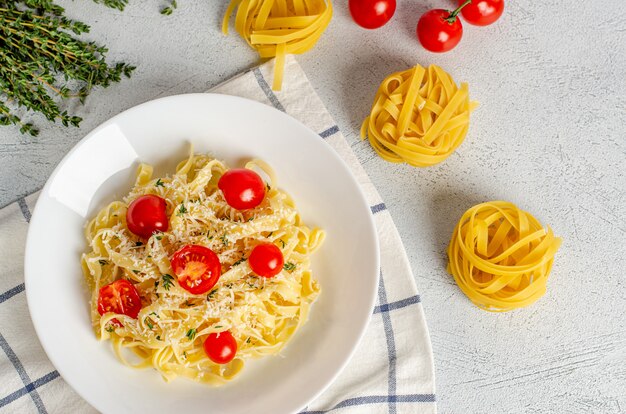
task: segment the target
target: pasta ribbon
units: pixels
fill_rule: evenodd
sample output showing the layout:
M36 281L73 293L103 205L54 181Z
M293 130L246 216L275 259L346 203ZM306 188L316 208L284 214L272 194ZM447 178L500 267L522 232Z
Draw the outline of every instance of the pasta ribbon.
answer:
M413 68L392 74L383 81L378 90L369 116L365 118L361 128L361 139L368 138L372 147L385 160L396 163L405 162L413 166L422 167L432 166L445 160L463 141L468 130L470 113L478 104L469 100L469 92L467 83L463 83L458 88L451 76L438 66L432 65L426 69L419 65Z
M222 32L227 35L230 17L236 8L235 26L236 30L247 42L250 46L257 50L261 58L267 58L276 57L272 90L279 91L281 88L284 68L285 54L301 54L311 49L316 43L329 24L332 17L332 7L331 0L231 0L223 19Z
M561 239L556 237L549 227L545 228L531 215L508 202L502 201L494 201L479 204L466 211L455 228L448 250L449 263L448 272L452 274L459 287L476 306L488 311L501 312L528 306L536 301L545 294L549 275L555 255L561 243Z

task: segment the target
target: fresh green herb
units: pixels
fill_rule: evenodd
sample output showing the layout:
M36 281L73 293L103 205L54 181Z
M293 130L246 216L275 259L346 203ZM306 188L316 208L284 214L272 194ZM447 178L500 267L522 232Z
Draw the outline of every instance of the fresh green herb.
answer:
M247 260L246 259L245 257L241 257L240 259L233 263L233 267L238 265Z
M168 291L173 286L173 282L174 278L170 275L169 274L165 274L162 276L163 282L163 288Z
M135 244L136 247L143 246L143 243L141 241L137 241Z
M273 235L273 231L269 233L267 237L269 238L270 237Z
M224 327L221 325L217 325L213 327L216 329L219 329Z
M191 303L187 300L186 299L185 304L188 308L189 307L193 306L193 303Z
M181 216L186 213L188 212L188 211L182 202L180 205L180 207L176 214L177 216Z
M271 190L271 186L267 183L266 184L267 191L270 191Z
M214 290L210 292L207 296L207 301L209 301L213 298L217 291L217 289L214 289Z
M283 249L285 246L285 242L281 239L279 239L279 241L282 245Z
M161 9L160 13L164 15L171 15L173 12L177 7L177 5L176 0L172 0L170 3L170 5L162 9Z
M148 315L153 315L158 318L160 319L160 317L156 312L152 312Z
M78 126L83 118L70 114L64 107L70 98L76 98L83 104L93 87L101 86L105 88L121 80L122 75L129 77L135 67L122 63L110 65L106 62L107 48L88 41L79 39L78 35L89 32L90 28L87 24L66 18L65 9L49 0L13 0L0 2L0 126L16 125L21 133L37 136L39 131L33 124L22 120L22 116L29 112L38 112L50 122L59 122L65 126ZM107 0L106 3L119 8L122 0Z
M183 353L183 355L186 359L187 358L187 354L185 350Z
M225 285L225 288L230 289L232 289L233 285L233 283L229 283Z
M106 331L110 333L114 331L114 327L110 325L108 325L105 329Z
M98 261L100 265L102 265L103 266L108 264L108 262L109 261L105 260L102 259Z
M159 283L159 281L155 281L154 283L155 291L158 287Z
M192 328L191 330L190 328L186 334L186 337L192 342L195 337L196 333L196 329Z
M221 240L224 245L224 246L228 246L229 244L229 240L227 239L227 235L225 232L224 235L220 237Z
M147 316L144 320L144 321L151 331L154 327L154 326L151 319L148 317Z
M247 221L249 222L254 220L254 217L250 217Z
M212 240L213 239L213 235L212 234L211 236L209 231L207 231L207 236L209 240Z
M291 262L288 262L284 264L283 269L287 271L291 272L296 269L296 265L295 264Z
M164 183L160 178L158 179L157 180L155 184L156 187L164 187Z
M160 234L156 235L155 238L160 241L161 239L162 241L163 236L161 232Z
M139 274L141 272L138 270L133 270L131 271L135 274Z
M162 340L159 334L158 336L157 334L156 339L160 341Z
M248 343L250 343L251 342L251 338L249 337L248 337L245 342Z

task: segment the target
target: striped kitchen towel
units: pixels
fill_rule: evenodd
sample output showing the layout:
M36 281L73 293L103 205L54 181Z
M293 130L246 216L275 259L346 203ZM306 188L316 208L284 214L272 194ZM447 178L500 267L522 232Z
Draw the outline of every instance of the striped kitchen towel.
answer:
M412 273L397 230L385 205L346 140L318 97L295 59L287 57L282 92L273 92L268 84L273 68L273 60L216 87L211 92L240 96L270 105L303 122L336 150L350 168L364 191L375 219L381 246L381 274L377 303L366 332L351 361L330 388L301 411L302 414L335 413L436 413L433 358L427 327ZM23 260L25 241L30 213L38 196L34 194L0 210L0 330L0 412L25 413L86 413L95 411L66 384L48 360L38 341L28 313L24 291Z

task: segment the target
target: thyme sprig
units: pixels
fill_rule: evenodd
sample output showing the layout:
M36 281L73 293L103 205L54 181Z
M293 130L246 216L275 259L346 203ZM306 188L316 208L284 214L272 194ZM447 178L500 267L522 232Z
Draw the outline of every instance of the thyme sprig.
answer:
M92 42L80 40L77 36L89 32L89 25L69 19L64 14L66 10L49 0L0 0L0 125L16 125L23 134L37 135L39 131L32 123L23 121L21 115L25 111L38 112L51 122L59 122L65 126L78 126L83 119L69 113L60 106L60 102L76 97L82 104L95 86L107 87L121 80L122 76L129 77L134 67L124 63L109 65L106 61L107 48ZM94 0L108 6L122 9L128 0Z

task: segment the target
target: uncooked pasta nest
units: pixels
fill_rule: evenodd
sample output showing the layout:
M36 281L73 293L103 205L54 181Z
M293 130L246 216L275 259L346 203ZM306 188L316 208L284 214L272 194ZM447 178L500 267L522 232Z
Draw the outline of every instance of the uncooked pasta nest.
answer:
M332 5L330 0L231 0L223 20L222 30L224 34L228 34L228 24L233 11L237 8L235 23L236 30L247 42L250 46L257 50L261 58L269 58L276 57L272 90L279 91L281 88L286 54L301 54L311 49L316 43L329 24L332 17Z
M460 288L475 305L487 311L500 312L527 306L538 300L546 291L547 282L555 255L561 243L561 239L556 237L549 227L545 228L529 213L521 210L513 204L505 201L494 201L479 204L466 211L455 228L448 250L449 263L448 268Z
M451 155L463 141L468 130L470 113L478 104L470 101L467 82L458 87L451 76L438 66L432 65L426 69L418 65L408 70L392 74L383 81L378 90L370 114L364 121L361 128L361 139L367 138L375 151L385 160L398 163L405 162L413 166L424 167L431 166L441 162Z

